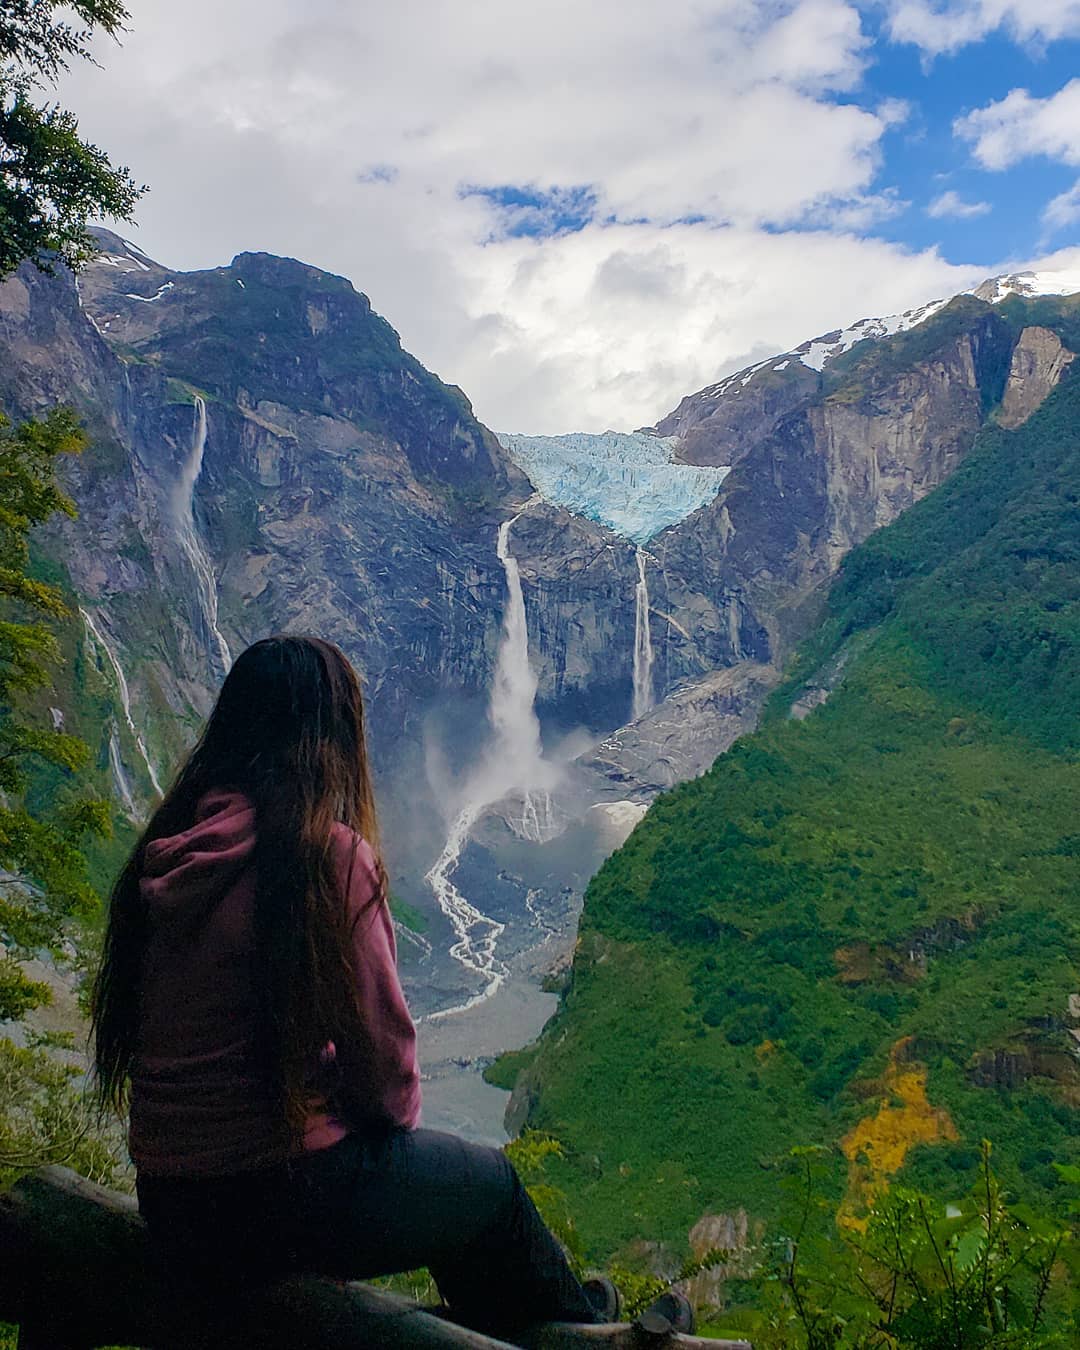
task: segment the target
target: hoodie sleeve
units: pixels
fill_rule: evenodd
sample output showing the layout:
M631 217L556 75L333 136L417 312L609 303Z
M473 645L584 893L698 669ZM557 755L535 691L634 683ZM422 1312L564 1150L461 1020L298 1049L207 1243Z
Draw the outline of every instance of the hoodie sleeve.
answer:
M416 1032L397 973L395 933L387 901L378 895L379 884L373 852L367 843L342 826L343 867L352 936L352 960L357 979L355 998L370 1041L362 1054L349 1054L346 1047L337 1046L337 1057L345 1080L342 1085L350 1099L365 1105L370 1114L404 1128L415 1128L420 1120L421 1092L416 1050Z

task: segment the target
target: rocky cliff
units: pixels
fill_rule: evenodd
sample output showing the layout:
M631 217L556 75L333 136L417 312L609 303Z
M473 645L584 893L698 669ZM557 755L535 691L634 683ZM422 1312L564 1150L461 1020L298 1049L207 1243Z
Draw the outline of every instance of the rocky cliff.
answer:
M713 499L642 544L542 498L459 391L422 368L351 283L290 259L242 253L228 266L190 274L168 270L114 235L102 233L102 255L75 281L24 270L0 288L0 399L17 416L63 401L76 404L91 431L91 451L65 469L81 515L43 535L41 547L62 565L83 609L83 654L114 689L118 710L100 747L144 806L207 709L231 656L254 638L279 629L316 631L342 644L366 676L374 749L407 889L433 903L422 876L444 843L447 810L489 736L487 710L508 604L508 573L495 545L499 524L520 511L506 542L520 574L537 709L548 754L577 754L568 776L575 810L599 801L647 801L658 791L699 772L753 722L786 657L812 624L826 586L847 551L950 475L995 406L1010 424L1032 413L1072 359L1055 337L1025 320L1027 300L965 297L914 315L839 331L689 397L653 430L673 438L679 462L731 468Z
M1075 905L1080 869L1075 822L1080 803L1080 611L1076 561L1080 554L1080 382L1068 353L1080 350L1080 298L1027 300L992 311L966 299L923 329L836 363L826 397L781 423L761 451L787 488L789 459L773 455L820 446L820 489L829 501L823 544L904 503L913 492L926 495L847 554L814 630L788 667L758 726L700 777L663 794L590 883L561 1008L536 1045L517 1057L512 1118L557 1136L566 1149L553 1180L574 1197L576 1226L591 1259L632 1254L641 1239L681 1243L703 1214L746 1212L781 1235L796 1218L781 1183L793 1150L822 1168L822 1214L856 1226L891 1187L913 1186L951 1204L979 1175L981 1140L993 1140L995 1169L1012 1195L1047 1209L1062 1202L1061 1173L1079 1162L1077 1037L1080 934ZM970 447L942 435L936 460L911 458L909 435L932 435L934 403L943 400L957 418L982 423ZM876 494L859 439L879 436ZM948 478L933 492L918 482L919 466ZM636 732L668 728L660 708Z
M627 788L654 791L705 769L752 721L790 653L814 623L825 589L847 552L948 479L991 414L1013 427L1039 407L1072 358L1055 335L1026 324L1022 304L1002 309L974 297L961 296L906 331L852 344L813 370L791 353L704 390L656 425L659 433L682 434L679 447L697 463L734 464L716 499L650 543L657 565L654 605L658 666L674 700L599 749L589 767ZM694 665L705 654L708 671Z

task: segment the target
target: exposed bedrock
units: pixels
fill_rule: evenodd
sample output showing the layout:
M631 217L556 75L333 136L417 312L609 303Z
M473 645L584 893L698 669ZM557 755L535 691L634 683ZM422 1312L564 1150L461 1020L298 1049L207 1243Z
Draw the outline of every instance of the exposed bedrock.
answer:
M1010 325L990 303L962 296L911 333L856 345L815 370L794 356L765 363L686 399L655 430L674 437L677 461L733 468L707 503L643 543L543 500L459 391L425 370L349 282L288 259L242 253L228 266L195 273L173 273L107 233L104 254L79 280L24 270L0 288L0 396L16 415L71 401L85 415L93 446L64 470L81 515L48 531L81 599L126 671L133 723L155 762L168 762L212 703L223 655L275 629L317 631L340 643L366 675L375 755L387 784L409 797L424 789L433 742L453 779L487 736L488 699L508 595L495 540L500 523L524 507L507 540L520 575L541 726L549 748L574 729L591 748L580 762L605 796L641 799L703 768L753 721L785 658L813 623L826 585L850 548L933 489L957 466L992 407L1006 427L1031 414L1073 359L1048 329ZM119 749L130 772L138 750L122 718Z

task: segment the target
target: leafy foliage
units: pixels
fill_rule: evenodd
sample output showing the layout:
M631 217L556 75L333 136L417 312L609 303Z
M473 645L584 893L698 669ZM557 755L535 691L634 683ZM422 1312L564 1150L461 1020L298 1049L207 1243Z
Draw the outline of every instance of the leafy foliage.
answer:
M0 1018L17 1018L46 998L43 987L26 980L15 959L44 949L60 956L65 939L65 922L71 915L87 916L97 908L98 898L87 880L85 859L79 846L87 835L109 833L109 812L106 802L84 796L74 788L74 773L85 764L87 753L84 743L29 718L21 708L27 694L48 683L58 646L49 626L38 617L55 620L68 612L57 589L27 575L29 530L58 510L71 515L74 508L55 483L53 465L56 455L80 451L83 440L72 412L58 409L42 421L0 428L0 679L0 869L0 940L6 953L0 961ZM29 782L28 764L35 759L51 765L68 777L68 790L59 792L48 811L30 813L22 799Z
M29 1168L58 1162L103 1185L115 1185L121 1172L125 1150L122 1132L103 1133L98 1115L80 1085L81 1067L62 1058L71 1050L70 1039L29 1035L25 1046L17 1046L10 1039L0 1038L0 1185Z
M969 1347L1033 1347L1069 1344L1078 1329L1075 1278L1078 1272L1076 1233L1067 1225L1009 1201L990 1167L990 1145L982 1144L979 1173L971 1191L955 1204L943 1205L914 1190L895 1188L874 1207L864 1230L838 1229L813 1223L814 1212L822 1203L816 1189L819 1165L816 1150L795 1149L786 1186L796 1205L792 1234L770 1242L754 1278L743 1292L754 1305L728 1320L752 1334L755 1345L828 1350L881 1350L898 1346L921 1350L965 1350Z
M583 1252L566 1193L551 1183L547 1166L551 1159L564 1157L562 1145L555 1138L537 1131L525 1130L519 1137L505 1146L505 1152L527 1189L542 1218L561 1243L573 1268L580 1275L583 1270Z
M528 1071L540 1097L530 1122L564 1140L566 1157L552 1171L573 1200L586 1248L595 1258L641 1236L679 1243L700 1214L745 1208L771 1221L779 1215L776 1171L793 1138L835 1146L865 1120L902 1130L908 1115L890 1108L889 1066L904 1048L924 1095L912 1121L939 1112L941 1129L891 1141L885 1187L916 1185L948 1198L970 1185L979 1167L978 1140L994 1137L1002 1179L1016 1194L1050 1208L1063 1202L1060 1165L1080 1165L1076 1112L1080 1075L1068 1032L1068 997L1080 988L1080 848L1076 844L1080 786L1080 380L1069 376L1035 416L1016 432L989 424L950 481L848 557L820 630L800 654L757 733L737 744L704 777L665 794L589 886L573 982ZM805 722L790 720L790 703L841 653L848 655L841 687ZM1011 307L1008 322L1044 322L1073 338L1077 305L1062 303ZM830 1147L822 1183L834 1211L852 1184L853 1167Z
M77 268L97 251L86 222L99 215L128 220L143 189L136 186L126 168L114 168L103 151L80 137L75 115L57 105L43 106L37 102L38 90L53 83L73 59L92 59L88 45L95 29L117 37L128 14L118 0L80 0L64 7L54 0L7 0L0 15L0 278L27 259L49 272L57 259ZM74 15L85 27L76 27L66 15Z
M84 442L72 412L58 409L41 421L0 427L0 1020L18 1019L50 998L48 985L28 978L20 960L47 952L62 963L70 957L69 920L93 915L100 901L89 881L83 847L87 838L107 836L110 826L109 806L81 791L78 774L87 761L87 747L80 740L48 726L27 707L34 693L48 686L59 647L49 624L68 614L59 589L30 575L28 537L31 529L58 511L73 514L73 505L55 484L54 465L57 455L79 452ZM55 1056L56 1046L29 1038L24 1046L0 1038L0 1175L46 1160L70 1162L100 1176L110 1175L113 1162L107 1146L92 1131L77 1081L81 1072ZM28 802L30 783L43 767L53 774L56 788L45 802Z

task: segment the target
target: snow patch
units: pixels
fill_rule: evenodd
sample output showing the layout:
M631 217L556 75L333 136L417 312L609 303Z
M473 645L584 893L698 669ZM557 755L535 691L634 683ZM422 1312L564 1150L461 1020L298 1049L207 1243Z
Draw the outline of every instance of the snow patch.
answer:
M877 339L890 337L919 325L949 303L949 299L938 299L900 314L862 319L845 329L836 331L803 344L791 355L796 356L808 367L819 372L832 360L863 340L870 338Z
M137 258L129 255L101 254L96 256L94 262L100 265L114 267L124 272L130 272L138 270L148 272L152 269Z
M642 432L618 433L609 431L601 434L578 433L556 436L499 435L500 442L545 500L604 525L640 546L658 533L684 519L715 497L730 468L683 465L673 461L676 440Z
M968 293L992 303L998 303L1012 295L1031 297L1055 295L1070 295L1080 292L1080 269L1068 269L1059 271L1026 271L990 278Z
M803 343L791 352L777 354L784 358L778 361L775 356L733 373L714 384L704 388L694 397L704 400L719 400L734 390L745 388L765 366L776 372L784 371L795 359L819 374L837 357L865 339L883 339L917 327L946 306L953 297L933 300L902 313L872 318L864 318L843 329L838 329ZM990 278L964 293L991 303L999 303L1010 296L1033 297L1058 295L1063 296L1080 293L1080 269L1073 268L1056 271L1024 271Z
M169 290L174 288L174 283L171 281L164 283L151 297L143 296L133 293L125 293L125 297L145 303L152 303L160 298Z

